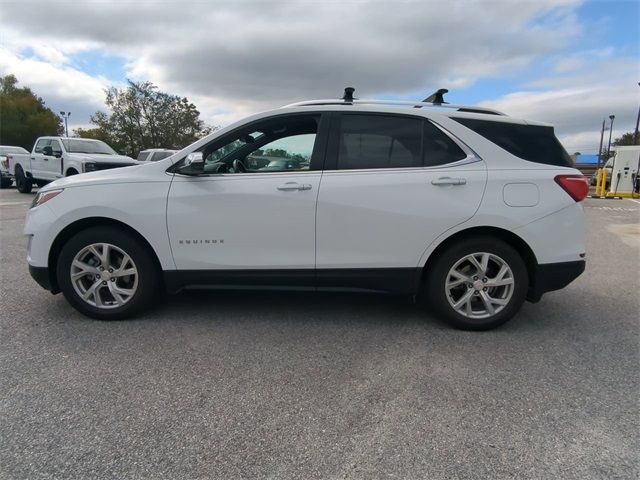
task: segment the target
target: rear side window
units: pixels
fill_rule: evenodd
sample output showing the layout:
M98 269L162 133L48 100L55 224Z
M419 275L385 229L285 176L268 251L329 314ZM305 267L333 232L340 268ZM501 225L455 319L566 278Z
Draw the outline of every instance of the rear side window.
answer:
M164 151L166 152L156 152L156 153L151 160L153 161L157 161L168 157L172 155L174 153L172 152L168 152Z
M150 152L140 152L137 158L138 161L146 161L150 155L152 153Z
M428 167L442 165L455 162L466 158L466 154L453 140L434 125L429 122L425 122L424 143L424 166Z
M61 155L62 153L61 147L59 142L56 140L51 140L50 143L51 148L52 146L52 151L54 155Z
M423 121L419 119L378 115L372 115L344 114L341 119L338 160L338 169L361 169L422 167L421 149Z
M451 118L484 137L515 156L533 162L557 166L574 167L573 162L556 137L552 127L543 126L514 124L503 122L461 118Z

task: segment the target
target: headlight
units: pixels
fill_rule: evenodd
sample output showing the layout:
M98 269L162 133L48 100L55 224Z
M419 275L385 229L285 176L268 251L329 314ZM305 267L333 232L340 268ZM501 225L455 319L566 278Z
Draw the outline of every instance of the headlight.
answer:
M63 189L58 189L56 190L51 190L43 192L39 192L35 197L31 205L31 208L44 204L58 195L63 192Z
M96 171L96 163L94 162L85 162L83 166L84 172L89 172Z

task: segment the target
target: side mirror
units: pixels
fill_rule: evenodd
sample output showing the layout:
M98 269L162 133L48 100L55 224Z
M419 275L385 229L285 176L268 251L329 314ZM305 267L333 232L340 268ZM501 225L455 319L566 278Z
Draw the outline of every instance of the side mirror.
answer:
M53 156L53 151L51 146L45 146L42 151L43 155L48 156Z
M183 165L180 166L177 171L182 174L189 175L198 175L204 173L204 158L202 152L193 152L188 154L184 161Z

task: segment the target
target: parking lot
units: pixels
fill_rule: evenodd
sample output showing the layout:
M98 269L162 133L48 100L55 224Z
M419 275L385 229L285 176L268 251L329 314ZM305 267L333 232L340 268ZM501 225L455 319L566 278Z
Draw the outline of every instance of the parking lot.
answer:
M478 478L637 478L639 474L640 312L640 201L587 199L584 203L589 229L586 273L564 290L547 294L539 304L527 303L515 319L498 330L482 333L454 331L403 297L363 294L205 291L180 293L140 318L121 322L101 322L82 317L59 295L53 296L36 285L27 272L23 219L32 197L12 189L0 191L0 478L399 478L403 479Z

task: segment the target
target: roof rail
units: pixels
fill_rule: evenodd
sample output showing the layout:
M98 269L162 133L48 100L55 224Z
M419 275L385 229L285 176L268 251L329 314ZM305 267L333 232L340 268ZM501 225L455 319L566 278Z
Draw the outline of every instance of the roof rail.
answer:
M506 114L497 110L481 107L470 106L451 104L446 103L440 104L436 104L429 102L419 102L411 101L391 100L359 99L348 102L338 99L326 99L322 100L314 100L298 102L286 105L281 108L304 106L337 105L343 106L360 105L379 105L400 106L415 107L420 108L424 107L431 108L441 108L454 109L461 112L474 113L479 113L505 116Z

